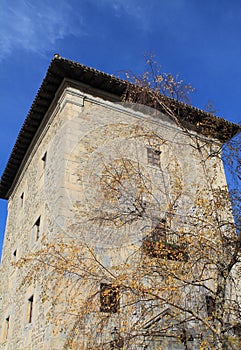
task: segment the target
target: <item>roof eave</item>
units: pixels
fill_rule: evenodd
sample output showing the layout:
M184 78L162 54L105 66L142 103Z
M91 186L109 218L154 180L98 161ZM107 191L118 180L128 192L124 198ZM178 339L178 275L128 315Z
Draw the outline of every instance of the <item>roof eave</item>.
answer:
M94 69L72 61L63 58L56 54L51 62L46 74L34 100L28 114L20 131L0 181L0 198L5 199L9 198L11 188L19 168L30 145L48 110L64 78L70 79L79 82L83 83L121 98L129 83L114 76L98 71ZM184 111L194 116L199 116L201 123L205 118L210 123L220 124L220 128L227 128L228 132L224 138L221 134L219 140L224 143L241 130L239 125L228 122L223 119L213 116L194 107L173 101ZM191 129L207 136L207 127L200 125L189 123Z

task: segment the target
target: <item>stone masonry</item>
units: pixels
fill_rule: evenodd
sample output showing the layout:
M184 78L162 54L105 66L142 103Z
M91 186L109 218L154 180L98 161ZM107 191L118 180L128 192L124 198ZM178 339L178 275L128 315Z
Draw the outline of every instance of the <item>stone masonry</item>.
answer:
M19 263L23 257L33 254L42 248L43 244L56 242L56 237L61 235L67 239L75 234L73 227L76 223L76 215L73 209L77 205L86 211L94 207L101 196L99 181L106 165L115 164L124 158L139 165L146 177L152 178L153 190L158 198L160 210L166 211L167 200L161 196L163 184L170 189L174 188L172 171L182 185L182 194L178 200L179 214L194 207L194 195L205 183L203 170L198 153L190 144L188 136L167 117L162 113L150 115L153 111L143 107L140 111L132 109L119 101L115 94L89 85L85 82L77 82L72 78L63 80L51 100L17 170L7 195L8 201L8 215L2 255L0 297L0 350L59 350L63 349L65 339L63 334L54 332L54 326L48 316L51 306L51 299L45 300L41 296L45 286L41 269L37 278L30 282L27 277L26 267ZM133 228L123 234L121 229L118 236L112 232L86 232L84 239L103 250L103 260L106 266L118 265L127 253L130 245L142 239L143 227L137 225L133 234ZM148 162L151 153L161 139L160 161L163 166L164 179L158 174L155 165ZM215 187L225 186L226 182L221 158L215 160ZM217 140L212 140L213 152L221 143ZM212 172L214 160L210 159L209 171ZM173 225L179 226L174 220ZM154 135L158 135L158 142Z

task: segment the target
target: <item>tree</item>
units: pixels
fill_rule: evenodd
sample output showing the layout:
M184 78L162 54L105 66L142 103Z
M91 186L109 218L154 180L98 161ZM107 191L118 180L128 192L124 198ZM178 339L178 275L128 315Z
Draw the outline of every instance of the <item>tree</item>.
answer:
M88 175L83 176L84 170L80 169L79 180L88 189L83 199L74 203L69 220L53 243L45 242L41 250L21 260L20 264L25 272L24 284L37 278L42 271L47 287L42 293L43 302L55 301L49 306L49 317L55 320L56 332L66 333L65 348L107 349L165 348L166 339L177 340L186 349L211 347L215 349L238 349L240 345L239 337L241 316L240 303L240 237L235 228L226 181L222 175L221 144L214 141L220 131L219 122L210 114L200 117L190 112L190 106L183 103L192 88L170 74L163 73L152 57L146 60L149 68L141 78L127 72L128 83L123 98L125 108L131 108L149 116L152 120L143 118L127 127L121 126L113 130L104 130L111 135L119 134L126 144L121 150L117 144L113 158L99 152L91 169L88 162ZM164 116L159 113L164 113L172 122L177 147L183 147L194 160L192 177L188 165L186 179L178 159L172 149L170 140L160 132L153 121ZM230 129L224 126L218 139L229 138ZM147 152L148 172L144 166L143 144ZM229 144L229 151L237 151L236 145ZM236 207L239 211L239 197L237 191ZM29 274L28 263L32 263Z

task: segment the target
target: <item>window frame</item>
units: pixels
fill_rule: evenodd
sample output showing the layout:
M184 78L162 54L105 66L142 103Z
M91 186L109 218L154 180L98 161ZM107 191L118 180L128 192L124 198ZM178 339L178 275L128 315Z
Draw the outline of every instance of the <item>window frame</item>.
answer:
M148 146L147 148L146 146L147 152L147 163L150 165L160 168L160 156L161 152L160 149L158 149Z

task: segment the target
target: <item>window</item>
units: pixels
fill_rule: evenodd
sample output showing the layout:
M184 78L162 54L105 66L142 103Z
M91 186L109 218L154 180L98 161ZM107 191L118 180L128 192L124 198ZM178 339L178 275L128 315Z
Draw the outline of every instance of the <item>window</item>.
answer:
M13 253L13 260L15 263L17 256L17 249L15 249Z
M233 331L234 335L239 336L237 337L241 337L241 324L237 324L233 326Z
M33 315L33 304L34 296L32 295L28 300L27 306L26 319L26 323L32 323Z
M215 309L215 300L212 296L208 295L206 297L206 304L208 317L212 317L214 315Z
M111 284L103 283L101 283L100 288L100 311L103 312L114 313L118 312L119 308L119 289L118 287Z
M40 224L41 218L39 215L39 217L36 221L33 227L34 241L37 241L39 239L40 235Z
M5 320L3 334L3 339L6 340L8 338L9 330L10 316L8 316Z
M158 224L153 227L151 234L153 240L157 241L161 240L165 242L169 241L168 240L168 234L167 234L169 230L168 230L167 226L166 221L167 220L163 219L162 220L158 222Z
M45 152L41 159L43 163L43 170L45 168L46 164L47 156L47 152Z
M150 147L147 147L147 158L148 164L155 166L160 167L160 157L161 151Z
M23 206L24 202L24 193L23 191L20 197L21 201L21 206Z

